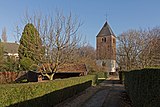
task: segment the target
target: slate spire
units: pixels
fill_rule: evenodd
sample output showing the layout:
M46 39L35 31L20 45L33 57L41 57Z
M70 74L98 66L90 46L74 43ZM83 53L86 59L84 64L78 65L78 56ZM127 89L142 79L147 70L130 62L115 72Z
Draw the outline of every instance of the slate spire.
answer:
M104 25L98 34L97 37L100 36L108 36L112 35L115 36L112 30L107 21L106 21Z

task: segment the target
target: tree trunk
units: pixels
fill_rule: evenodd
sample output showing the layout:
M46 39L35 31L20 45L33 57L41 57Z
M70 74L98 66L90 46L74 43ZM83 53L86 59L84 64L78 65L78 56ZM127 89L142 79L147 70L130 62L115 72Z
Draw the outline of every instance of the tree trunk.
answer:
M52 80L53 80L53 77L55 73L54 73L52 74L51 74L49 79Z

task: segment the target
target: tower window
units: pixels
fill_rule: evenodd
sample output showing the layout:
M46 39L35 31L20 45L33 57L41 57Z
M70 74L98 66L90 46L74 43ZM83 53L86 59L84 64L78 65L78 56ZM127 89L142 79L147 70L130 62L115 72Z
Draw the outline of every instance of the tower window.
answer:
M102 38L102 42L106 42L106 38Z
M104 68L106 65L106 64L103 60L102 65Z
M113 43L115 43L115 39L113 39Z
M104 42L106 42L106 38L104 38Z
M102 43L104 41L103 37L102 39Z

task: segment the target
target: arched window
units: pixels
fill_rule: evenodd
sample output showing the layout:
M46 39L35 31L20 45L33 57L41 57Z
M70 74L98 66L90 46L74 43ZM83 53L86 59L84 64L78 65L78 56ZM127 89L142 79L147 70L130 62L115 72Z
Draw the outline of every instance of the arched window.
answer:
M113 43L115 43L115 39L113 39Z
M106 42L106 38L104 38L106 37L102 38L102 42Z
M104 42L106 42L106 38L104 38Z
M103 37L102 39L102 43L104 41Z
M104 68L106 65L106 64L103 60L102 65Z

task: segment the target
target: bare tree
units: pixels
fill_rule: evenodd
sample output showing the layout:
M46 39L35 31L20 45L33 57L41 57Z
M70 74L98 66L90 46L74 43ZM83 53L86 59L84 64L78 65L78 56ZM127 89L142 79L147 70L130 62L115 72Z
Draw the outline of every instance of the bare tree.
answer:
M1 58L0 63L0 71L5 71L5 66L4 53L3 46L1 42L0 43L0 60Z
M141 50L139 46L141 45L141 41L139 32L135 30L131 30L127 32L122 34L118 37L118 41L117 56L117 63L122 67L120 68L124 68L126 70L130 70L132 68L137 65L136 60L138 59L136 59L139 54Z
M97 65L96 62L96 51L94 47L93 47L89 44L86 44L82 45L79 49L78 47L78 51L77 49L75 56L76 54L76 60L75 58L76 61L75 62L81 63L85 63L88 71L90 72L88 73L96 72L100 72L105 70L106 68L107 67L102 67Z
M15 42L19 43L21 35L20 32L20 27L17 25L15 28L15 35L14 33Z
M160 28L158 27L156 27L152 29L148 29L148 31L144 31L146 36L145 37L144 39L143 50L139 56L139 60L141 64L141 65L144 69L144 67L156 66L160 66L160 56L159 58L160 52L160 46L159 48L160 44Z
M40 64L41 66L39 70L43 76L47 76L50 80L52 80L54 75L57 71L59 67L65 63L71 62L72 59L74 59L74 55L73 55L75 50L78 46L80 42L81 38L79 33L78 31L81 25L82 25L78 20L77 18L73 17L71 13L67 16L63 16L65 15L63 13L58 11L53 19L53 17L49 16L45 16L44 18L40 15L38 15L36 14L31 17L27 14L25 20L30 22L34 24L39 32L43 43L43 45L45 48L45 57L44 55Z
M158 39L160 36L160 30L159 28L155 28L153 29L149 29L145 30L139 29L141 30L130 30L127 32L123 33L119 36L118 37L117 55L117 61L118 65L123 69L121 70L127 70L138 69L152 66L157 65L158 67L158 61L156 60L159 60L157 56L159 55L158 53L159 47L158 42L159 44L159 39Z
M6 33L6 29L5 26L2 30L2 35L1 35L3 42L7 42L7 37Z
M95 49L90 45L88 44L80 47L75 55L77 56L76 61L77 59L77 62L81 63L85 63L89 65L90 65L94 64L92 63L96 61L96 53Z

